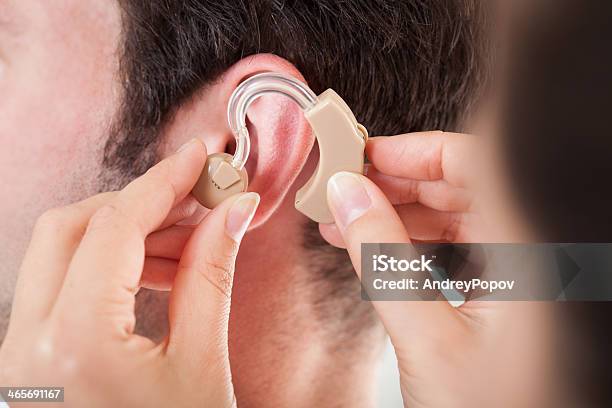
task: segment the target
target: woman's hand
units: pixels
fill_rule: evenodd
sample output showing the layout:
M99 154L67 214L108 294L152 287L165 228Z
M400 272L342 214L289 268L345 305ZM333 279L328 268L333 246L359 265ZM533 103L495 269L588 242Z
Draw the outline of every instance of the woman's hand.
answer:
M366 153L370 162L366 176L379 187L393 205L413 241L454 242L484 242L489 237L483 217L478 213L477 196L474 191L474 174L478 157L473 135L435 131L370 138L366 146ZM335 224L320 224L320 230L324 238L333 245L340 247L345 246Z
M240 241L253 216L259 201L257 194L247 193L231 197L208 214L189 236L179 260L164 259L160 237L166 229L189 214L184 205L185 200L200 174L206 159L206 150L201 142L194 140L118 192L102 194L69 206L49 211L39 219L20 271L8 333L0 351L0 383L6 386L56 386L65 388L65 401L71 406L234 406L235 402L228 356L227 336L234 263ZM153 277L158 273L166 275L169 270L176 271L169 308L169 335L160 345L134 334L135 319L134 310L135 296L145 270ZM152 245L145 244L145 239L153 233L159 237Z
M405 405L410 407L545 406L539 402L542 395L552 395L546 388L550 373L550 317L547 305L521 302L469 301L460 308L454 308L446 301L372 301L373 305L389 335L398 359L401 389ZM361 279L361 243L410 243L414 240L462 242L486 242L487 233L481 216L476 211L475 194L471 192L472 136L432 132L372 139L367 149L372 165L367 176L345 172L334 175L328 183L328 201L335 219L335 225L321 225L320 229L328 241L346 248L357 273Z

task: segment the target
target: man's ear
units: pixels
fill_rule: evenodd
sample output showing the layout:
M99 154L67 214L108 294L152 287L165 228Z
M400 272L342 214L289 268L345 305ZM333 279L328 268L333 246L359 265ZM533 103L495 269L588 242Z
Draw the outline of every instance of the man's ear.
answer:
M251 227L259 226L269 218L280 205L306 162L314 143L314 136L298 105L285 96L272 94L260 97L251 105L247 113L247 124L251 140L251 152L245 166L249 175L249 191L260 193L261 201ZM271 54L257 54L244 58L236 63L212 83L208 84L187 103L178 110L165 133L163 149L166 154L188 140L196 136L205 142L209 154L224 151L233 154L235 146L234 137L227 122L227 105L232 92L244 80L258 73L268 71L284 73L304 82L299 71L286 60Z

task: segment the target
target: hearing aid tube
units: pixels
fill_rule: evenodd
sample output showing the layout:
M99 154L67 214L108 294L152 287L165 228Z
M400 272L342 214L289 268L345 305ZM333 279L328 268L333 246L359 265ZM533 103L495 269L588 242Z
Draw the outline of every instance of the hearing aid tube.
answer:
M319 145L319 162L314 173L308 181L296 194L295 208L316 222L325 223L333 223L333 218L327 204L327 182L331 176L337 172L344 171L363 173L365 143L367 139L367 131L357 120L348 106L337 93L330 89L318 96L304 84L296 79L279 73L266 72L252 76L240 84L231 95L228 105L227 117L229 126L236 139L236 148L233 157L225 153L211 155L200 178L193 190L193 194L205 207L212 208L228 196L247 189L248 183L248 176L244 167L250 152L250 139L246 121L247 111L255 99L266 94L279 94L290 98L298 104L310 125Z

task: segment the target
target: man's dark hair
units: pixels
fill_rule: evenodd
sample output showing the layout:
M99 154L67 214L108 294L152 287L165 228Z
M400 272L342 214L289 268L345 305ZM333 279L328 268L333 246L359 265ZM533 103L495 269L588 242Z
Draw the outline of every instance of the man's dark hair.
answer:
M155 151L161 130L179 106L242 58L256 53L273 53L293 63L316 93L332 87L344 98L361 122L375 135L388 135L420 130L460 130L460 123L472 105L475 90L482 78L480 45L481 13L476 0L319 0L315 1L283 0L120 0L124 23L124 45L121 56L121 70L125 86L123 108L106 147L104 162L107 168L131 177L141 174L156 160ZM348 281L353 291L356 280L348 262L328 262L323 257L337 258L339 253L324 245L311 226L306 232L305 247L318 253L319 257L313 257L326 281L336 281L318 294L323 298L340 296L338 292ZM332 314L359 314L360 310L352 304Z

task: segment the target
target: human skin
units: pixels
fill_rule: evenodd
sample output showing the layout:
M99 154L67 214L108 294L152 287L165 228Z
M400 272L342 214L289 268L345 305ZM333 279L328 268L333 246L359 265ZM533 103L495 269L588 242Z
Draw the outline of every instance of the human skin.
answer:
M174 404L212 403L216 406L230 406L235 403L227 343L233 265L239 243L259 201L249 198L250 206L241 205L253 193L231 198L206 216L189 236L178 258L179 266L172 282L169 335L159 345L135 334L134 297L140 281L161 249L146 237L168 234L170 227L189 214L179 208L201 171L206 155L202 142L195 139L118 193L105 193L70 206L46 212L38 221L20 273L9 333L0 352L0 380L8 384L23 382L36 385L58 380L72 391L67 402L74 406L85 402L94 406L137 404L143 395L158 404L167 398ZM546 343L523 341L546 338L540 334L546 322L533 316L547 316L531 305L491 302L469 302L458 310L439 302L374 302L398 355L402 395L407 406L529 405L546 402L548 371ZM370 179L351 173L338 173L329 180L328 199L340 234L359 275L361 242L412 242L402 219L387 197ZM445 177L452 184L463 179L461 168L453 168L454 150L463 145L453 143L468 135L455 135L451 146L439 132L428 137L439 142L426 145L449 151L448 155L424 155L411 166L380 166L390 177L432 181ZM497 358L510 335L513 352L532 356L514 373L512 359ZM380 150L399 144L418 149L422 134L385 139ZM470 202L448 193L439 197L450 208ZM483 390L482 384L493 375L496 381L494 386ZM185 372L184 382L167 373ZM72 330L72 326L86 329L82 335ZM397 198L391 185L387 195ZM499 401L504 392L513 396ZM469 222L470 233L478 232Z
M103 147L108 137L109 126L117 115L121 93L117 78L120 23L118 11L114 4L89 1L65 0L53 3L33 0L19 1L0 2L0 90L3 96L0 104L0 166L3 182L0 209L3 284L0 290L5 330L17 271L30 238L34 221L47 209L84 199L99 191ZM242 406L285 406L299 402L307 406L335 405L372 406L375 364L380 348L380 335L366 333L352 352L342 354L329 347L329 332L322 329L310 299L311 289L305 282L310 272L302 251L301 240L305 218L293 208L293 198L297 189L306 181L316 165L316 151L312 151L313 138L295 105L273 98L261 98L249 112L249 120L254 126L254 151L248 165L252 190L261 193L260 208L252 223L256 226L244 239L237 263L229 325L229 352L235 392ZM263 55L251 58L232 67L219 82L201 91L180 109L161 134L160 157L167 156L188 139L197 136L206 144L209 152L222 151L232 136L225 122L225 107L230 93L243 78L263 69L279 71L300 78L300 73L283 59ZM140 330L158 340L163 338L167 329L167 306L165 297L152 296L138 311L137 320L145 321ZM160 249L168 243L155 235ZM160 270L171 273L172 266Z
M120 44L120 14L115 2L63 0L52 3L40 0L0 1L0 170L2 185L0 249L2 282L0 286L0 337L4 337L8 323L16 277L37 218L47 210L85 199L99 192L103 187L98 176L105 171L102 167L102 150L118 112L122 89L118 79L118 48ZM229 332L230 355L234 386L238 398L243 406L286 406L297 401L310 406L333 402L351 406L370 405L374 402L374 368L382 345L380 332L365 335L353 354L336 354L328 345L331 339L315 314L310 298L311 290L305 283L310 272L301 251L302 225L307 219L293 208L294 193L309 177L316 163L316 152L309 156L314 139L296 107L286 100L275 98L261 98L248 113L259 131L253 132L254 150L248 164L252 189L261 193L260 209L253 222L260 226L245 236L237 264ZM210 153L223 150L232 136L226 124L225 109L230 93L243 78L258 70L269 69L300 77L300 73L280 58L264 56L250 59L225 75L223 81L201 92L179 109L160 137L159 157L167 156L192 137L203 139ZM146 298L139 294L136 307L138 332L160 341L167 332L167 294L149 294ZM295 138L284 137L289 131Z
M361 277L361 244L371 242L410 243L414 240L457 242L524 242L530 239L518 218L505 206L506 211L487 211L490 191L500 195L499 189L490 187L492 173L498 176L493 181L503 184L487 150L495 140L484 140L477 144L475 135L438 132L418 133L371 139L366 149L372 166L367 177L351 173L337 173L328 182L328 201L336 222L332 225L320 225L321 233L333 244L347 249L357 273ZM555 399L560 388L555 371L554 323L551 304L539 302L468 301L458 309L443 301L419 302L377 301L372 302L389 335L398 359L401 388L405 406L416 407L455 406L553 406L568 402Z
M0 126L0 173L2 177L2 203L0 207L0 234L2 284L0 289L1 333L5 333L17 269L25 250L34 221L46 209L78 200L97 193L96 177L100 170L102 142L115 111L119 96L119 88L113 76L118 67L115 55L119 29L117 10L101 6L95 2L64 1L56 2L8 0L0 3Z
M195 139L186 144L175 154L159 163L119 192L102 193L75 204L51 210L39 218L20 271L9 331L0 350L0 380L2 384L61 385L67 390L63 403L69 406L183 406L206 405L229 407L236 406L227 347L227 338L234 265L240 242L257 208L259 197L256 193L242 193L229 198L208 214L194 231L184 248L171 296L169 316L170 331L165 339L157 344L135 333L134 302L143 269L147 270L146 236L184 219L185 213L179 209L201 173L207 154L202 142Z

